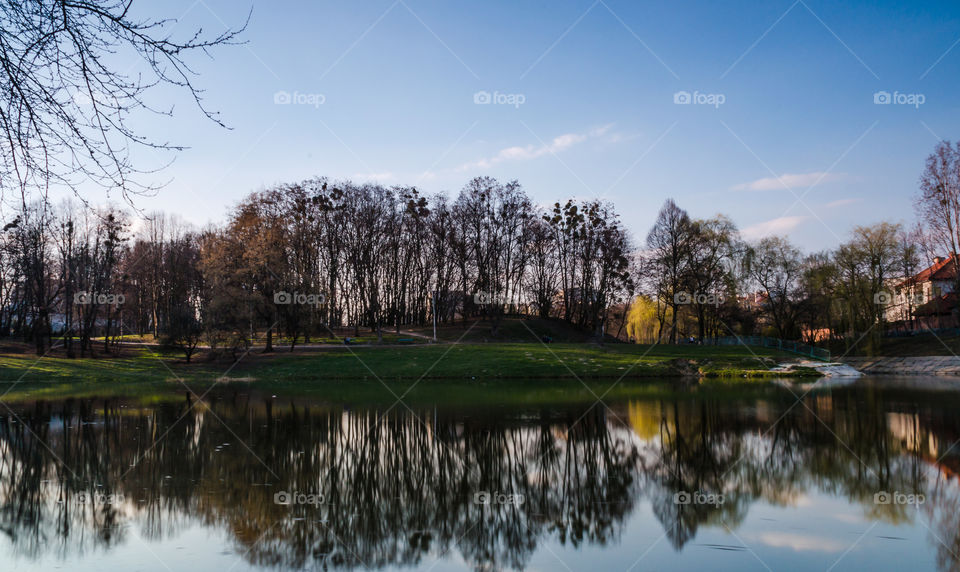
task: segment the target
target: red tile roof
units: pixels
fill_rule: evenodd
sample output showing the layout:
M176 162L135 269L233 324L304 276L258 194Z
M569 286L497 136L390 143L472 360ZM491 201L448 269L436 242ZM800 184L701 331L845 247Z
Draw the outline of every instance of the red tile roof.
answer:
M953 256L951 256L933 264L929 267L912 277L897 285L901 287L932 281L948 281L955 280L957 275L957 266Z

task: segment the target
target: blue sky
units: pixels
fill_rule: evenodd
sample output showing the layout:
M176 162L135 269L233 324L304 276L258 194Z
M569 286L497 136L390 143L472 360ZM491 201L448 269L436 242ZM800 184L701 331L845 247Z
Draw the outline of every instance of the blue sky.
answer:
M572 197L611 200L640 244L664 199L671 197L697 217L727 213L750 238L769 233L789 234L804 250L828 249L847 237L851 226L886 220L911 223L918 176L938 138L957 139L960 77L960 5L955 3L829 2L819 0L759 2L581 1L472 2L421 0L375 0L360 2L179 1L141 6L152 15L182 17L177 32L200 25L212 32L241 23L252 5L246 45L216 50L214 59L195 62L208 106L221 112L231 131L204 120L188 100L168 89L153 94L158 104L176 104L175 118L141 117L136 123L156 138L190 146L156 180L172 179L157 197L140 199L137 206L174 212L199 225L222 220L231 206L253 189L317 175L415 185L427 192L457 192L469 178L480 175L519 180L537 203ZM137 154L146 166L160 162L148 152Z

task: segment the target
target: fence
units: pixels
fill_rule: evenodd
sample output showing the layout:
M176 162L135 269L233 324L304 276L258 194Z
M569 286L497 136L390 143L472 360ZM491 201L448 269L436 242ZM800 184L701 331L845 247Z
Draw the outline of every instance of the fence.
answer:
M831 361L831 354L829 350L812 346L798 342L761 336L743 336L739 337L731 336L726 337L710 338L703 341L707 345L714 345L718 346L731 345L744 345L757 346L774 349L806 356L815 359L828 362Z

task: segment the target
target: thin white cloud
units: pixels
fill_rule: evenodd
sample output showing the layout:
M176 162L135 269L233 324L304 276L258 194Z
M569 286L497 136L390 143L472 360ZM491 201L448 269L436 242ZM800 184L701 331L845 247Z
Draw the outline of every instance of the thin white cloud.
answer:
M464 171L480 168L485 169L497 164L508 161L525 161L565 151L589 139L601 137L609 131L613 124L609 124L583 133L569 133L554 137L548 144L507 147L501 150L494 156L463 164L455 170Z
M381 173L358 173L353 175L353 179L358 179L365 182L373 181L383 183L392 181L396 179L396 176L390 172L385 172Z
M761 178L751 182L735 185L730 189L740 191L761 191L780 190L798 188L807 188L831 182L839 181L846 178L846 174L841 173L813 172L812 173L794 174L787 173L776 177Z
M751 225L742 229L741 234L744 239L753 240L769 236L786 234L795 229L801 224L806 221L808 217L804 216L784 216Z
M827 203L825 206L828 208L835 208L839 207L846 206L860 202L863 199L853 198L848 198L846 199L841 199Z
M618 132L613 132L606 138L606 142L613 144L632 141L639 138L643 136L643 134L638 132L634 133L627 134Z

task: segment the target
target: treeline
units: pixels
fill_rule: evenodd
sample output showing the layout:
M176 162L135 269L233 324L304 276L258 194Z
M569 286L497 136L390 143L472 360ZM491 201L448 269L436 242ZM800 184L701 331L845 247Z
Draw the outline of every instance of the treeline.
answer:
M639 257L638 288L641 293L630 308L626 329L632 339L644 342L676 342L682 338L763 334L815 344L841 345L870 353L879 348L881 337L894 327L908 332L933 327L960 327L956 293L960 291L960 276L956 263L960 246L960 143L942 141L927 158L914 199L917 222L910 226L887 222L854 227L845 241L833 250L805 254L786 238L773 236L747 243L726 216L696 220L670 200L666 202L646 240L646 249ZM921 288L901 287L902 282L935 263L939 256L952 258L940 283ZM916 317L915 309L936 300L936 319L922 324Z
M445 195L422 196L417 189L315 179L252 193L236 206L225 225L196 231L161 213L152 214L134 232L129 214L116 209L95 210L41 202L27 205L3 229L0 269L0 333L32 340L41 354L62 334L66 355L86 355L98 346L109 352L125 334L149 335L184 350L188 359L201 344L235 353L249 346L255 337L265 337L265 351L271 351L277 334L293 347L300 340L332 335L335 327L367 328L381 338L385 330L431 323L480 317L490 320L494 335L502 317L511 314L558 318L603 337L612 307L626 308L634 289L629 269L630 239L611 205L597 201L567 201L546 209L536 207L516 181L505 183L485 177L471 180L453 201Z
M906 229L900 224L887 223L854 227L848 240L834 250L805 254L785 237L766 237L750 243L742 239L733 224L723 216L703 220L695 219L668 199L647 238L647 250L641 254L640 295L631 307L626 330L633 339L645 342L677 342L686 337L697 338L761 334L811 343L838 341L869 346L876 344L888 327L887 309L897 301L896 283L924 268L938 245L920 228ZM908 315L919 302L910 298L903 314Z
M557 202L546 208L535 205L518 182L481 177L469 181L455 198L442 194L423 196L416 188L313 179L254 192L235 206L225 224L197 231L160 212L146 217L135 230L129 213L113 208L96 210L42 201L23 205L0 233L0 335L30 339L42 355L60 335L67 355L87 355L96 348L111 352L123 335L148 335L183 350L188 360L201 344L237 355L261 338L270 352L278 335L289 347L340 331L371 331L381 340L385 331L483 318L494 337L505 315L560 319L594 335L648 343L698 341L717 336L763 334L807 342L875 346L891 321L890 303L903 302L899 326L913 328L913 309L926 301L894 292L897 283L931 264L936 254L956 255L960 237L960 146L943 142L928 159L916 201L919 223L911 228L888 222L854 227L847 240L834 250L806 254L782 236L747 242L727 216L696 219L667 199L643 245L634 245L611 204L595 200Z

